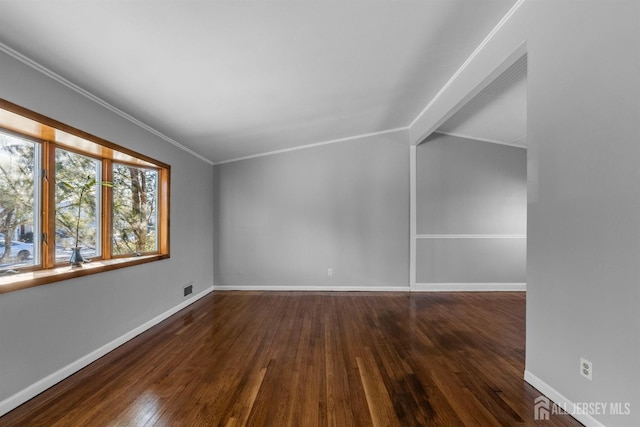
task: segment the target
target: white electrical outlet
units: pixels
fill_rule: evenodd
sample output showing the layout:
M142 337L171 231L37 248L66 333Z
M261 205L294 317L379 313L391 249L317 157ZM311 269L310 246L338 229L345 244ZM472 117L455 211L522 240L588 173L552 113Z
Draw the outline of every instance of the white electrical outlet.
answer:
M584 377L590 380L592 380L593 367L591 362L583 358L580 358L580 374Z
M331 268L330 267L327 271L327 274L330 278L333 274L333 269Z

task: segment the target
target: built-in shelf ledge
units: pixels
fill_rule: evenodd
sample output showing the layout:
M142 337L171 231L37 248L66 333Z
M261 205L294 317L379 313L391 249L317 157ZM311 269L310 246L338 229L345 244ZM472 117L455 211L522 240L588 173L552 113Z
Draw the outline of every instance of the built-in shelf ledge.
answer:
M86 263L81 267L73 268L68 265L44 270L39 270L9 275L0 276L0 294L55 282L99 273L117 269L151 262L169 258L168 254L156 254L106 260L97 260Z

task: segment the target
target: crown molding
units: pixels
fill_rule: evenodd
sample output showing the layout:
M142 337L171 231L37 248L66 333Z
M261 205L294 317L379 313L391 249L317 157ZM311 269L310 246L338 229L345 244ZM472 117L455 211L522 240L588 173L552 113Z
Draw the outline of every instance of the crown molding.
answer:
M380 131L362 134L341 138L294 147L272 151L225 160L213 163L215 165L220 165L234 162L279 154L300 150L349 141L392 133L409 130L409 127L401 127Z
M68 88L100 105L105 108L136 125L169 143L209 164L214 164L212 161L190 149L164 134L159 131L128 114L99 97L84 89L42 65L5 44L0 41L0 51L17 60Z
M217 165L255 158L284 153L292 151L299 150L358 139L366 137L381 135L410 129L408 126L346 137L337 139L320 142L279 150L272 151L215 162L201 155L152 127L146 124L109 103L101 98L77 85L51 70L3 43L0 41L0 51L19 61L24 64L107 109L136 125L184 151L211 165Z
M218 165L267 156L343 142L401 131L411 130L414 125L451 85L473 60L485 46L526 0L518 0L460 67L434 97L414 119L410 125L381 131L362 134L304 145L285 149L277 150L215 162L201 155L159 131L123 111L97 96L75 84L49 69L5 44L0 41L0 51L8 55L81 95L89 99L156 136L184 151L211 165ZM459 135L449 134L449 135L523 148L527 148L522 145L482 139Z
M517 142L520 141L524 140L525 142L525 144L522 145L525 145L526 143L527 139L527 135L524 135L520 137L515 139L508 144L516 144L517 146Z
M461 134L447 132L437 131L432 132L438 134L456 137L478 141L483 142L514 147L520 148L527 149L526 145L514 143L518 141L524 138L524 137L519 138L513 142L506 142L484 138L480 138Z

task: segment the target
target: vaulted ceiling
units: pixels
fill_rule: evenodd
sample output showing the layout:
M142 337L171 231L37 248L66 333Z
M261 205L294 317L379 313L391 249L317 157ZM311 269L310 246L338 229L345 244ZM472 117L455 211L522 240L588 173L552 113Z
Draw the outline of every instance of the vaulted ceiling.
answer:
M0 5L0 43L5 51L16 51L214 163L215 162L408 126L432 99L513 5L516 0L430 0L314 1L96 0L1 0Z
M501 144L525 147L527 134L526 130L527 118L526 112L527 92L527 55L519 59L466 104L462 107L439 128L437 132Z

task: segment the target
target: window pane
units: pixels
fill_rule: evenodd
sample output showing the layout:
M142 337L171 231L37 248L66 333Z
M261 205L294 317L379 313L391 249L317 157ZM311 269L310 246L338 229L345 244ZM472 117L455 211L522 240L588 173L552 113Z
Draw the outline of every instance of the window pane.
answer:
M81 252L85 259L101 255L100 234L101 226L100 218L101 180L100 162L92 158L61 149L55 149L55 202L56 206L55 223L55 254L56 262L68 262L70 258L73 247L82 247Z
M117 255L132 254L157 251L157 204L158 170L141 168L118 164L113 164L113 207L112 254Z
M8 270L15 270L40 264L40 235L38 219L39 203L39 181L38 177L40 145L33 141L18 137L8 132L0 131L0 272Z

